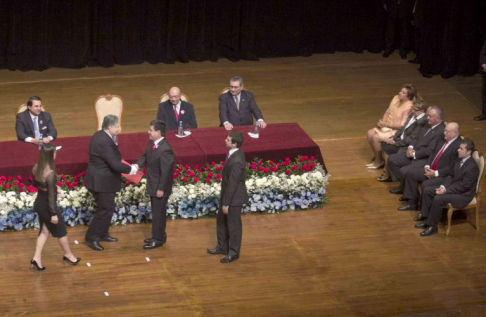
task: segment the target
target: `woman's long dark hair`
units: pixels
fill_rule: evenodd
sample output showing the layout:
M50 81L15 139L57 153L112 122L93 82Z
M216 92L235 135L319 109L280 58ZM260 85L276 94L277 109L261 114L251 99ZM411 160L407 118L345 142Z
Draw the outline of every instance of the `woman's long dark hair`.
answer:
M40 153L39 158L37 163L34 167L34 176L37 181L43 181L44 173L47 166L55 172L54 154L56 151L56 146L51 143L43 144Z

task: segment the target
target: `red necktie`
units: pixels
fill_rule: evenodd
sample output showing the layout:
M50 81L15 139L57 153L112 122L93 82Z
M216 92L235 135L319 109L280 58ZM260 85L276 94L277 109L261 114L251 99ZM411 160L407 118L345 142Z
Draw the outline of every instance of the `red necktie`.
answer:
M151 154L152 152L156 147L156 145L154 142L151 149Z
M436 170L437 164L441 156L445 150L446 147L448 143L448 141L446 141L440 151L435 158L431 165L431 169L434 170Z
M173 107L176 120L177 121L179 121L178 117L179 117L177 110L177 107L175 106Z

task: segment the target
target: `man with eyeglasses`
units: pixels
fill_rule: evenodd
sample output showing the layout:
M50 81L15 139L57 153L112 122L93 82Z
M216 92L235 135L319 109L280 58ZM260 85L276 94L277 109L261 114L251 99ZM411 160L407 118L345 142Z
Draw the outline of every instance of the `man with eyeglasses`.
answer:
M260 128L265 128L267 124L264 121L263 116L258 106L252 93L243 89L243 78L236 76L230 79L230 84L229 91L220 95L219 100L219 108L220 126L224 126L226 130L232 130L234 126L253 125L253 116L259 123Z

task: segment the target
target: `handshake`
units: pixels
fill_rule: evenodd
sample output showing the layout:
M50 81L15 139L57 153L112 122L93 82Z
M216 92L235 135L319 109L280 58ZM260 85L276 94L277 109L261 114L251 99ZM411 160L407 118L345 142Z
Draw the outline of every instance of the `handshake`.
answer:
M131 170L129 174L130 175L135 175L138 171L140 169L138 165L136 164L132 164L131 166Z

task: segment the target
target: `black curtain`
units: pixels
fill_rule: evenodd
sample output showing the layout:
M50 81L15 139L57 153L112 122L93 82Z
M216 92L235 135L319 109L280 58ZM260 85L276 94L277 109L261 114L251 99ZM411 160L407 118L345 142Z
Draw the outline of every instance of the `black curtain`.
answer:
M0 0L0 69L21 70L43 70L50 67L77 68L88 66L110 67L116 64L135 64L147 61L151 63L166 63L228 59L236 62L241 59L256 60L261 57L306 56L316 53L332 53L338 51L362 52L366 50L377 53L383 51L386 14L380 0L82 0ZM421 67L422 71L448 77L456 74L471 75L478 71L478 53L485 35L486 7L483 0L425 0L424 57Z

